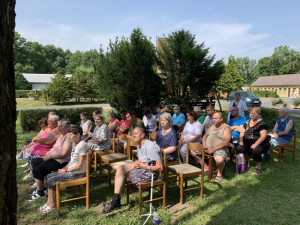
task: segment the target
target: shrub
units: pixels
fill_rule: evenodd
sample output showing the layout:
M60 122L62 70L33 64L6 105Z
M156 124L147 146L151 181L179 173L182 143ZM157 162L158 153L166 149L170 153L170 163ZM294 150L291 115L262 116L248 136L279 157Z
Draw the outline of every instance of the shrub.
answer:
M83 112L87 112L88 114L88 118L92 119L92 112L97 109L98 109L102 112L103 108L91 107L85 107L81 108L77 108L57 109L48 109L28 110L23 110L19 111L20 123L23 131L29 131L38 130L39 128L37 125L38 120L42 118L43 117L47 117L49 112L52 111L56 112L60 117L61 119L63 118L67 118L69 119L71 124L79 124L80 122L80 113Z
M285 103L284 102L283 107L287 107L287 103Z
M272 130L275 124L276 120L278 117L278 110L274 109L267 108L261 107L261 115L263 119L263 121L267 124L268 130Z
M300 98L295 99L293 102L293 104L296 108L300 103Z
M251 90L252 93L258 97L277 97L275 98L279 97L276 91L272 91L256 90Z
M15 97L18 98L28 98L28 93L32 90L16 90L15 93Z
M272 106L274 106L278 104L283 104L284 103L282 99L280 98L276 99L273 99L272 102Z

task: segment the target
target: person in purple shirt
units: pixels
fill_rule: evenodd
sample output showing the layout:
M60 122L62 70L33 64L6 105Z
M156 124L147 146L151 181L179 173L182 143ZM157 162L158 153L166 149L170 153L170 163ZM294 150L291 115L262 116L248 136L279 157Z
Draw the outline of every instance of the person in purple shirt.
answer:
M176 131L172 128L172 118L170 113L164 113L160 115L160 120L161 128L158 130L157 135L155 139L156 144L163 150L163 152L167 154L167 161L171 162L177 160L177 147L176 149L177 143L177 135Z

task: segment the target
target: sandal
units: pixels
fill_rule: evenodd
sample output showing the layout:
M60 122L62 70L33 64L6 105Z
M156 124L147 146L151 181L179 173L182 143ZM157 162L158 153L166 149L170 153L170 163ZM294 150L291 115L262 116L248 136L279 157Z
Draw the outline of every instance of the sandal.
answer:
M259 175L261 171L261 168L255 168L255 172L254 170L253 175Z
M216 176L216 177L214 181L215 183L220 184L222 182L223 178L223 176Z
M47 204L46 202L44 205L39 207L39 209L42 213L48 205Z
M56 210L56 208L55 207L51 208L47 205L41 212L43 214L47 214L51 212Z

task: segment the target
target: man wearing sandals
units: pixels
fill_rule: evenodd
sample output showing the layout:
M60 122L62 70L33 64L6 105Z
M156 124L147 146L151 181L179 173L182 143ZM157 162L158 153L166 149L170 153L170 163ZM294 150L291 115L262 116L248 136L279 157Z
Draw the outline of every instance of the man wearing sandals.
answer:
M145 133L143 128L137 127L133 130L133 140L138 144L137 151L138 160L133 163L118 167L116 172L115 183L114 194L113 198L111 202L104 203L103 213L105 214L110 212L116 209L121 207L120 201L120 195L124 186L127 177L130 177L131 182L137 185L142 182L147 182L151 180L152 171L156 172L154 177L157 178L158 176L158 172L163 170L162 157L161 152L159 146L155 143L145 139ZM156 165L148 166L148 163L152 161L156 161Z
M213 114L213 126L209 127L206 133L204 134L202 142L206 153L211 154L213 155L217 165L218 169L217 175L215 179L216 184L217 183L221 183L223 179L223 172L228 151L228 145L231 139L232 134L231 133L231 129L223 120L223 116L221 112L217 112ZM206 164L204 170L208 171L208 167Z

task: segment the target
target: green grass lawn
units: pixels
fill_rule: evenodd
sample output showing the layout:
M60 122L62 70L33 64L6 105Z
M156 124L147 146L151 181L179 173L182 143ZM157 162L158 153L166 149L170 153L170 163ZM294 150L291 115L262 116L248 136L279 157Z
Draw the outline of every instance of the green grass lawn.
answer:
M23 108L40 107L47 107L45 104L44 100L34 100L27 98L16 98L17 106L17 108ZM90 99L81 99L81 102L79 103L74 100L76 99L71 99L71 100L65 103L60 105L50 102L49 106L53 106L70 105L76 105L93 104L98 104L105 103L104 100L97 101L93 102L90 101Z
M199 199L199 190L191 191L185 193L185 203L182 207L179 203L179 189L174 185L170 185L167 195L167 209L162 208L161 202L154 203L154 207L158 207L159 214L162 219L161 224L300 224L300 181L299 152L296 158L296 162L292 164L292 158L287 156L283 157L283 163L278 164L277 155L271 153L272 161L262 163L262 173L258 176L253 176L254 164L252 163L249 173L238 175L234 174L234 166L228 166L226 169L226 175L221 185L219 186L205 179L203 199ZM34 181L26 182L22 180L24 169L20 167L26 160L18 161L17 168L18 198L18 224L114 224L143 224L144 218L140 219L138 215L138 203L132 194L130 198L130 204L126 205L116 212L108 215L101 215L102 207L103 202L110 201L114 191L108 187L105 172L101 181L99 175L91 172L90 180L91 182L90 196L90 208L86 211L84 200L80 200L62 204L60 217L54 212L48 215L41 215L37 209L47 200L41 199L31 203L27 201L30 193L28 188ZM19 124L17 123L17 146L19 150L26 138L32 137L37 133L22 133ZM295 118L297 130L300 130L300 118ZM125 195L123 195L123 203L125 204ZM297 143L299 148L299 137ZM151 220L148 224L153 224ZM143 213L148 212L145 209Z

